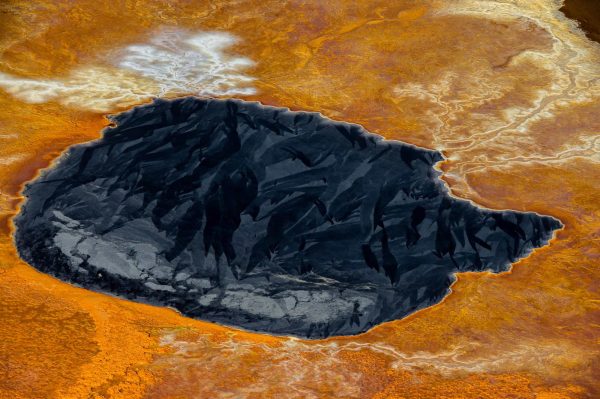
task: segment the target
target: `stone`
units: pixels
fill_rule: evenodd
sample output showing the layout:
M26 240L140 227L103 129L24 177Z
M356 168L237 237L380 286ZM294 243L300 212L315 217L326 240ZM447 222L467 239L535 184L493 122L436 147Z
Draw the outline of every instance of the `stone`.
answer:
M443 159L440 153L376 136L356 125L332 121L316 113L298 112L235 100L209 100L190 97L171 101L159 100L112 117L116 127L107 128L100 140L71 147L58 162L25 188L26 201L15 221L17 246L21 257L40 270L83 287L149 303L172 307L191 317L257 331L311 338L361 333L382 322L399 319L415 311L439 302L447 293L457 271L504 271L534 248L545 245L562 223L552 217L530 213L486 210L451 196L433 166Z

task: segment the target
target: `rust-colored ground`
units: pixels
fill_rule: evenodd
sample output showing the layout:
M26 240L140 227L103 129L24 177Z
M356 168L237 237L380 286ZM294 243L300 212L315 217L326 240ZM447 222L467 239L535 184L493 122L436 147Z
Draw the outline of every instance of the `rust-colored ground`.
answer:
M128 302L70 286L38 272L18 259L12 242L10 218L18 211L20 187L70 145L97 138L108 121L87 102L98 99L95 91L36 103L0 89L0 398L329 398L600 398L600 299L598 281L600 273L600 49L558 11L561 2L547 0L477 1L379 1L206 1L4 0L0 5L0 72L15 79L68 79L77 68L115 68L107 62L113 49L144 42L158 29L176 26L194 31L226 31L242 40L226 52L253 60L255 65L245 71L257 93L241 97L298 110L317 110L331 118L358 123L384 136L443 151L448 159L441 167L453 192L487 207L534 211L559 217L566 226L551 243L515 265L510 274L461 274L444 302L399 321L386 323L360 336L310 341L258 335L184 318L170 310ZM111 110L118 111L136 103L135 96L155 84L135 76L133 94Z

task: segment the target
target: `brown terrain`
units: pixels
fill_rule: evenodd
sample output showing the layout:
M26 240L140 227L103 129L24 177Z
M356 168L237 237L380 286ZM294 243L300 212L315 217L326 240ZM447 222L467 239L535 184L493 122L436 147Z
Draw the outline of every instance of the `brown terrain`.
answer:
M444 1L205 1L5 0L0 5L0 398L506 398L600 398L600 286L600 45L588 39L575 22L559 12L560 2L547 0L476 1L472 0ZM318 111L333 119L358 123L386 137L442 151L448 159L440 167L453 193L488 208L534 211L559 218L565 225L550 245L538 250L503 274L461 273L444 302L401 320L383 324L359 336L310 341L250 333L182 317L172 310L134 303L77 288L40 273L19 259L12 240L11 218L18 212L21 187L70 145L96 139L107 122L104 115L148 101L152 95L176 96L195 93L185 86L160 88L161 78L115 65L119 49L150 42L155 34L175 26L188 33L225 32L239 40L218 50L221 57L239 58L243 72L227 78L250 90L219 93L291 109Z

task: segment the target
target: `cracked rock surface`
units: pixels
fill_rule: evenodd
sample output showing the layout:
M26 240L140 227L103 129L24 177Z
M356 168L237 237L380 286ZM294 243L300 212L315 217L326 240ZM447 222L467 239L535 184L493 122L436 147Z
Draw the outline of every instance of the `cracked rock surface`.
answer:
M102 139L70 148L61 159L24 190L27 200L16 219L16 243L22 257L39 270L91 289L149 303L174 307L188 316L252 330L312 338L360 333L379 323L396 319L440 301L448 292L455 271L503 271L534 248L544 246L561 224L557 219L532 213L487 210L451 197L432 166L442 159L440 153L381 138L355 125L331 121L315 113L296 112L234 100L203 100L192 97L170 101L159 100L113 117L116 127L106 129Z

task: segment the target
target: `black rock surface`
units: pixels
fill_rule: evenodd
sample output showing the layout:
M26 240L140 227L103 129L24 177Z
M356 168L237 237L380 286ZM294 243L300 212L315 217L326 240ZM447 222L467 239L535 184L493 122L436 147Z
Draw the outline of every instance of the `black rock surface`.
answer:
M440 301L448 292L455 271L503 271L533 248L543 246L561 225L557 219L532 213L484 210L450 196L432 165L443 159L439 153L372 135L356 125L334 122L314 113L296 112L241 101L186 98L137 107L113 118L117 126L105 130L102 139L73 147L52 167L25 188L26 202L16 220L16 242L21 256L39 270L91 289L115 294L131 299L174 307L189 316L259 331L313 338L360 333L379 323L398 318Z

